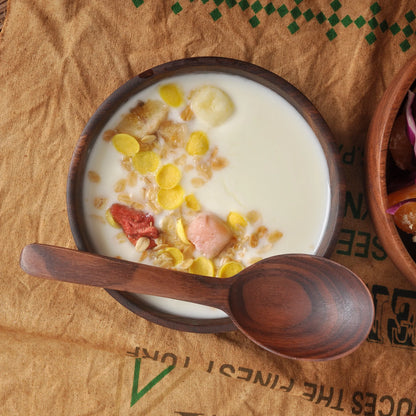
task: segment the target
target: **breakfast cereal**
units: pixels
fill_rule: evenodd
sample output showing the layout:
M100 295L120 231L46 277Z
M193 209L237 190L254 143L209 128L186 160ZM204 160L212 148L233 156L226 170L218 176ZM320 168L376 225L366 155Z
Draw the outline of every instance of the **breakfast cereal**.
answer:
M257 260L273 255L296 252L314 253L318 246L328 217L329 197L329 180L327 164L318 140L306 122L291 105L267 88L241 77L217 73L203 73L173 77L147 88L131 99L110 119L95 143L89 159L84 186L84 208L89 235L96 250L102 254L218 278L230 278ZM166 312L193 317L223 317L222 311L185 302L138 295L153 306Z

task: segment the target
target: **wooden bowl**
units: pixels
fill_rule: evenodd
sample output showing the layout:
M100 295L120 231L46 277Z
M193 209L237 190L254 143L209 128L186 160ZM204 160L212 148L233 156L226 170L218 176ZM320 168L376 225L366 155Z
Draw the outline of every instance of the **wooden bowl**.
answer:
M327 226L316 254L322 256L329 256L335 245L343 216L345 185L341 174L337 148L330 130L314 106L294 87L278 76L264 69L249 63L226 58L212 57L199 57L169 62L148 70L131 79L109 96L97 110L85 127L76 146L70 166L67 189L67 204L69 220L75 242L79 250L94 252L86 227L83 211L82 190L87 161L90 151L103 127L116 110L131 97L151 85L171 76L194 73L209 72L235 74L256 82L277 93L296 108L313 130L320 142L328 163L330 182L330 208ZM123 305L138 315L152 322L172 328L190 332L211 333L235 330L234 326L229 318L209 319L201 319L187 318L159 311L140 301L133 295L127 292L109 291L112 296Z
M396 228L392 216L386 212L388 207L387 200L388 188L392 178L393 164L388 150L390 137L394 122L410 88L416 79L416 54L408 61L394 77L382 97L377 107L370 124L365 149L365 170L366 190L369 209L377 234L386 252L394 264L409 281L416 285L416 251L415 244L411 240L411 236L405 234Z

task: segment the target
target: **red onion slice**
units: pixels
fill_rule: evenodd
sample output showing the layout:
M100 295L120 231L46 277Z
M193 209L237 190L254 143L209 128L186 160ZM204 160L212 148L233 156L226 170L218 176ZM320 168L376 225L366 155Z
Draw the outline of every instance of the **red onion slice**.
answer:
M406 104L405 113L406 111L407 131L408 137L412 146L415 146L416 140L416 125L415 120L413 116L412 106L415 98L415 94L411 91L409 89L408 94L408 96ZM415 155L416 153L416 147L415 149Z
M394 205L390 207L386 210L387 213L393 215L397 212L399 208L407 203L412 202L416 202L416 198L413 198L409 199L401 201Z

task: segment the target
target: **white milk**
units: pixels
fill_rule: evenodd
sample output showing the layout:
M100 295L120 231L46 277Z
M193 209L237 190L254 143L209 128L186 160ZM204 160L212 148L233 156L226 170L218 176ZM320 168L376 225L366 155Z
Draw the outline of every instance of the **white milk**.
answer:
M214 85L226 92L234 102L235 111L227 121L218 127L210 127L195 118L189 122L189 131L202 130L207 133L211 146L218 146L219 154L229 161L228 167L214 172L212 179L198 189L191 184L191 175L183 174L181 184L187 194L194 193L204 210L212 212L225 220L230 211L245 213L255 210L262 214L263 223L268 229L281 231L283 235L263 257L288 253L314 253L319 245L328 217L330 196L328 167L320 144L310 127L294 107L274 92L254 82L241 77L217 73L201 73L170 78L143 91L120 108L109 121L102 132L114 128L122 116L140 100L159 99L158 85L174 82L182 88L186 96L194 89L203 85ZM118 200L113 188L114 184L126 175L120 164L122 155L116 151L112 144L98 138L89 158L87 169L97 172L102 177L98 184L85 179L84 188L85 214L89 234L96 250L101 254L136 261L140 256L130 242L119 243L115 236L121 232L96 218L104 216L105 209ZM176 315L203 319L225 317L224 313L219 310L191 303L150 296L137 295L155 308ZM251 247L243 257L237 259L247 266L249 259L260 255ZM105 197L108 201L106 207L97 210L92 203L96 197ZM169 118L183 122L179 116L185 106L175 109L171 108ZM139 195L139 189L129 189L129 193L134 197ZM160 222L163 215L155 216L155 226Z

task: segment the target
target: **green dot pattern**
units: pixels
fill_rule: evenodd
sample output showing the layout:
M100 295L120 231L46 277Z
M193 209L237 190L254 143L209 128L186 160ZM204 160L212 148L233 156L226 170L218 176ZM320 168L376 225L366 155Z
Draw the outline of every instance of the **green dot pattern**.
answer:
M241 0L239 3L240 8L244 11L250 7L250 5L248 1L246 0Z
M172 10L175 14L179 14L183 9L179 2L177 2L173 4L171 8Z
M222 17L222 15L218 8L216 8L210 12L210 14L213 20L216 21L220 18Z
M316 17L317 20L319 24L320 24L324 23L327 19L324 13L323 12L319 12Z
M273 2L272 4L271 2L267 4L264 8L264 9L268 15L269 15L275 12L276 10L276 9L273 4Z
M251 6L251 7L254 12L254 13L258 13L262 8L263 10L263 7L260 1L258 0L256 1Z
M289 11L287 7L285 6L287 5L283 5L281 6L277 9L278 13L282 19L287 13L288 15Z
M344 27L347 27L353 23L353 22L352 18L348 15L345 16L345 17L341 19L341 22Z
M258 20L257 16L253 16L249 21L250 25L254 28L258 26L260 23L259 18Z
M309 21L313 19L314 18L314 14L311 9L306 10L303 14L303 15L306 21Z
M348 13L348 0L329 0L325 7L314 7L313 2L305 0L178 0L171 3L171 10L176 15L180 15L183 9L192 3L193 7L199 6L205 8L214 23L220 20L226 12L238 5L250 27L255 29L262 24L281 24L281 30L287 30L290 34L295 36L303 30L307 30L309 25L315 25L322 30L322 35L330 42L340 41L343 36L348 36L348 32L358 30L369 46L374 45L379 39L391 37L403 53L416 46L416 13L410 6L404 8L403 14L396 17L396 21L389 21L383 17L383 9L377 0L370 5L363 5L360 14ZM152 0L132 0L134 7L139 8L147 1L150 5Z

